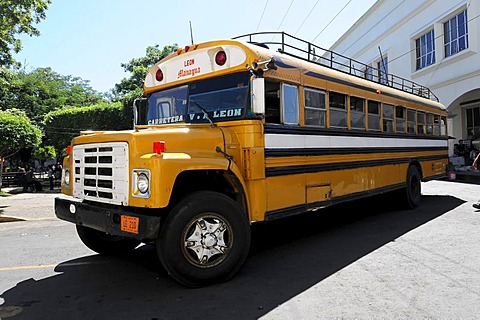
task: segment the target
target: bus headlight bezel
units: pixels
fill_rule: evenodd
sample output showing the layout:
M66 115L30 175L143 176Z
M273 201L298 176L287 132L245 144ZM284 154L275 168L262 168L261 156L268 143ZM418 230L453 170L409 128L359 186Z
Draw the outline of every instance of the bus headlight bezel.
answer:
M132 173L132 195L133 197L142 198L149 198L150 196L150 176L151 178L150 170L146 169L134 169Z

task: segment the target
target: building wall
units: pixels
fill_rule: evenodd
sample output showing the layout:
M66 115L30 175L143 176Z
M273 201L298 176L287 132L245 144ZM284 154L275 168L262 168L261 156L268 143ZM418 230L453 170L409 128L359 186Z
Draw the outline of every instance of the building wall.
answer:
M388 72L429 87L432 91L449 110L449 135L455 137L451 142L450 152L453 153L453 144L462 139L472 138L471 133L467 132L466 117L466 109L473 107L480 107L480 56L479 52L480 38L480 0L379 0L329 49L375 67L381 56L388 58ZM445 58L444 41L444 23L464 10L467 10L468 32L468 48ZM434 30L435 52L435 63L418 70L416 66L416 40L430 30ZM480 139L478 134L472 137Z

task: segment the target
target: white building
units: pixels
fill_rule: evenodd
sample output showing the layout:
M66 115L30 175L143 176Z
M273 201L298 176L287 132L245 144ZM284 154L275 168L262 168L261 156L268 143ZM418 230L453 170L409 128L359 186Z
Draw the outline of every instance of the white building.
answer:
M373 69L363 66L363 71L366 77L380 78L379 69L428 87L449 110L448 126L450 135L456 138L450 141L450 154L453 154L453 144L460 140L477 139L474 145L480 140L480 0L379 0L329 49L369 65Z

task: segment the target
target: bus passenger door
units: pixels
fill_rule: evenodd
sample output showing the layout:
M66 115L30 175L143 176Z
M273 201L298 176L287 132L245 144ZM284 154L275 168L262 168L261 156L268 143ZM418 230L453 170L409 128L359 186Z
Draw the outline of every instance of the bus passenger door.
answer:
M268 123L280 124L280 83L281 82L265 81L265 122Z

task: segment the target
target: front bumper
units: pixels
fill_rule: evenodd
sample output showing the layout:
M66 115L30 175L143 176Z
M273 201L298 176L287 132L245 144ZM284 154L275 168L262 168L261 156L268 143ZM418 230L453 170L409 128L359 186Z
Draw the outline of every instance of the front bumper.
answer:
M130 211L120 206L100 207L95 206L81 202L60 198L55 198L55 214L59 219L67 221L104 232L111 235L133 238L144 241L155 240L158 236L160 225L160 217L156 216L151 216ZM122 230L122 220L134 221L136 226L134 228L130 227L124 228L130 231Z

